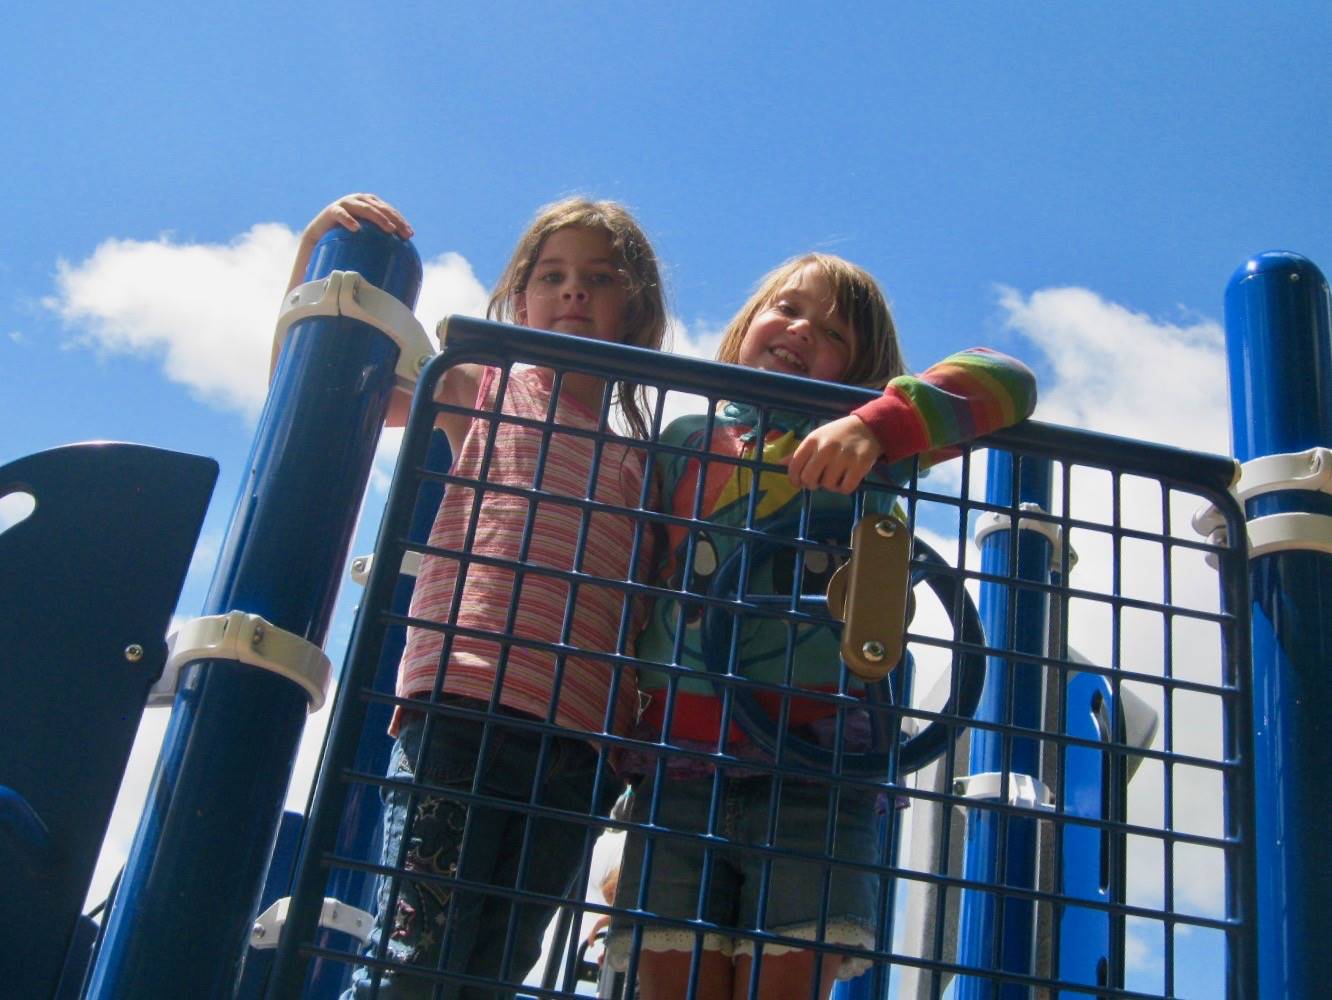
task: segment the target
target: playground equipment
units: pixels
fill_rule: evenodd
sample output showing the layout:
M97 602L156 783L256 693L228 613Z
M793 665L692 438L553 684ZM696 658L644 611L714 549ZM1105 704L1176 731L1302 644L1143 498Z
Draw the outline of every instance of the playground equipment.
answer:
M1321 273L1302 257L1268 253L1241 267L1226 296L1237 453L1249 463L1234 498L1232 460L1029 422L967 448L954 468L880 493L901 504L909 529L941 552L941 562L914 561L918 574L953 581L952 589L918 587L906 661L881 699L862 701L849 686L826 695L841 727L868 710L884 734L871 774L840 752L813 758L773 727L775 762L607 737L607 748L688 755L819 782L832 796L879 787L888 793L880 824L880 901L870 972L836 988L841 998L900 996L1315 996L1311 935L1332 906L1332 878L1317 849L1322 813L1316 782L1331 754L1320 709L1329 693L1320 598L1329 580L1332 409L1312 373L1330 370L1329 292ZM382 943L367 939L376 876L396 877L377 857L378 791L388 784L386 725L415 563L444 484L453 483L428 392L419 393L402 450L307 816L281 816L282 797L306 712L325 692L321 646L377 435L395 378L431 385L460 361L632 375L659 391L656 430L678 395L697 410L721 398L833 416L866 397L863 392L455 317L444 353L424 367L424 336L409 315L421 274L411 245L368 228L325 239L287 310L289 330L203 619L177 638L175 707L145 816L95 949L78 898L124 754L106 753L78 801L91 803L75 836L58 792L85 761L31 742L51 720L94 711L65 697L75 680L35 691L45 661L73 680L110 658L129 687L121 726L98 746L123 748L167 652L145 636L161 635L213 477L197 459L175 529L147 496L130 512L175 554L136 549L142 587L128 587L85 539L59 538L79 517L59 502L100 481L131 495L164 474L115 462L43 479L34 471L63 465L54 452L4 467L0 493L23 489L38 498L33 516L0 536L13 584L3 615L7 706L0 776L0 859L21 878L0 909L13 932L0 949L0 979L19 996L91 997L337 996L354 964L390 969ZM741 565L716 590L690 591L723 646L727 619L774 615L798 630L835 626L800 582L804 567L846 555L846 532L782 530L775 541L752 530L751 564L786 551L797 581L789 594L753 593ZM598 832L631 824L587 814L581 877L538 970L503 968L502 980L530 996L574 995L581 914L612 914L635 929L661 923L649 903L619 909L585 899L588 865ZM57 550L82 580L103 583L87 602L120 608L136 588L150 607L141 627L71 616L66 586L39 592L21 583ZM714 674L731 717L758 732L754 685L724 668ZM756 949L794 943L842 954L849 949L753 930ZM523 883L503 888L457 882L458 889L522 903ZM628 645L602 656L620 677L637 664ZM489 728L553 732L551 725L494 716ZM651 596L638 581L596 581L632 598ZM729 846L781 862L780 843ZM648 510L614 510L648 529L665 517ZM458 970L416 970L439 984L465 982ZM980 631L968 628L967 590L978 593ZM570 499L591 517L608 511L586 497ZM431 710L437 725L461 713L445 703ZM965 694L983 659L984 694ZM825 872L839 871L832 824ZM985 454L984 500L970 485ZM69 647L73 635L98 644L96 654ZM697 833L649 829L651 837L699 837ZM524 500L546 502L538 483Z

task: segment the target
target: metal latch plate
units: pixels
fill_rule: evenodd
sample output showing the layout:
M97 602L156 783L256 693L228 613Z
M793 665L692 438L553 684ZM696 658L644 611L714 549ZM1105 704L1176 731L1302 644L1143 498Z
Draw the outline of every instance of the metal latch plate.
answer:
M849 669L860 679L870 682L881 680L895 668L902 658L909 585L910 535L905 525L889 514L876 514L863 517L852 530L850 560L836 571L828 584L827 601L829 612L844 621L840 652Z

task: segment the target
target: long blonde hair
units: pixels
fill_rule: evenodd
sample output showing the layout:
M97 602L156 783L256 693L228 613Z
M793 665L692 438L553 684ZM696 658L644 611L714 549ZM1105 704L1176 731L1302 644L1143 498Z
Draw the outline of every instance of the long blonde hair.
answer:
M806 267L813 267L823 276L832 290L837 316L850 326L853 336L851 356L847 372L840 381L847 384L881 388L891 379L907 372L890 309L877 283L868 272L838 256L819 253L809 253L788 260L763 277L752 295L726 327L716 357L719 362L739 363L741 342L753 319L794 275Z
M627 209L618 202L572 197L541 207L521 237L490 298L486 317L503 322L516 322L516 297L524 291L546 240L557 231L567 228L584 228L608 234L616 269L626 282L627 297L620 343L652 349L661 349L666 329L666 309L656 255L644 232ZM649 430L647 394L643 385L624 379L615 384L614 399L634 437L647 438Z

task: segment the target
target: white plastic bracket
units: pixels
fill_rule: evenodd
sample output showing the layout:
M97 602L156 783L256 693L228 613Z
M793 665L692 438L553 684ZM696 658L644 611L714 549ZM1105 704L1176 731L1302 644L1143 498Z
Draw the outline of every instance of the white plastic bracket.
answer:
M371 914L331 897L326 897L321 908L318 926L323 929L335 930L349 935L359 940L362 945L368 944L372 935L373 918ZM253 925L250 937L250 946L257 950L273 949L278 947L281 931L288 917L291 901L289 896L276 901L260 914Z
M150 692L149 706L171 704L178 686L180 671L188 664L204 660L228 660L268 670L295 682L307 693L311 712L317 711L325 701L331 677L331 663L321 648L300 636L274 626L261 616L233 610L224 615L195 618L183 624L168 640L168 659L162 675Z
M1262 494L1283 490L1299 490L1332 493L1332 449L1317 447L1301 452L1263 456L1242 464L1240 478L1233 489L1241 503Z
M1050 569L1061 570L1062 544L1062 531L1059 525L1049 520L1018 517L1018 531L1032 531L1043 536L1050 541L1052 548ZM1011 530L1012 516L991 510L978 516L974 535L975 544L980 547L984 539L995 532ZM1048 514L1038 503L1024 502L1019 505L1019 511ZM1062 569L1065 574L1076 566L1078 559L1076 551L1070 545L1067 567Z
M1264 456L1239 465L1239 474L1231 491L1240 503L1268 493L1288 490L1332 493L1332 449L1317 447L1301 452ZM1288 512L1257 517L1247 522L1250 559L1282 551L1299 550L1332 553L1332 517L1306 512ZM1210 544L1223 546L1229 543L1224 519L1214 505L1209 505L1193 515L1192 525ZM1215 565L1214 555L1208 554L1208 564Z
M1301 550L1332 554L1332 517L1306 512L1288 512L1262 516L1249 521L1247 525L1251 559L1264 555L1286 551Z
M312 317L325 316L345 316L368 324L392 339L400 349L395 374L398 386L408 391L413 389L420 373L436 352L423 327L410 310L392 295L380 289L356 272L334 270L325 278L303 284L288 293L278 318L274 336L270 370L275 369L282 346L292 325Z
M1009 772L1007 776L1008 792L1006 805L1036 810L1053 811L1053 796L1048 787L1033 776L1017 772ZM1005 776L1002 772L987 772L954 778L953 793L967 800L990 801L1001 801Z
M374 555L356 556L350 563L349 574L354 583L365 587L373 567L374 561ZM399 571L400 575L406 575L414 578L418 576L422 559L422 553L414 550L406 550L403 555Z

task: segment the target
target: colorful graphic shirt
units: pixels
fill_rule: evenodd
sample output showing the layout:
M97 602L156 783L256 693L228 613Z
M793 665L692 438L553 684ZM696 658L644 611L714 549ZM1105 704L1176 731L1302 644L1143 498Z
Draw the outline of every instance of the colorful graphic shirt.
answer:
M733 671L755 680L809 690L858 692L861 686L853 677L843 680L836 627L812 622L795 623L760 613L741 617L738 638L732 638L735 616L717 608L718 601L735 601L738 582L747 580L743 598L756 603L769 594L777 608L790 609L799 595L822 595L841 558L828 547L845 547L857 515L854 498L826 491L808 492L792 487L784 471L756 472L755 462L783 466L814 424L808 415L769 411L763 424L755 407L730 403L713 415L691 415L674 420L660 439L679 450L657 454L664 510L692 522L667 524L667 538L655 575L658 585L712 600L656 600L638 645L639 659L687 667L697 673L679 677L672 702L669 742L717 744L723 705L707 675L709 667L725 672L735 647ZM917 454L922 468L955 455L948 448L1022 420L1035 408L1035 379L1021 363L993 351L974 349L953 355L919 376L894 378L880 398L855 411L879 437L887 465L880 465L862 490L862 513L892 510L896 495L873 485L898 484L909 478ZM646 704L640 729L644 738L660 739L665 721L670 674L643 668L638 679ZM814 726L837 710L828 700L788 698L788 725L793 729ZM758 700L776 718L780 694L759 691ZM726 745L743 746L746 737L733 722ZM799 545L780 541L798 537L810 540Z

